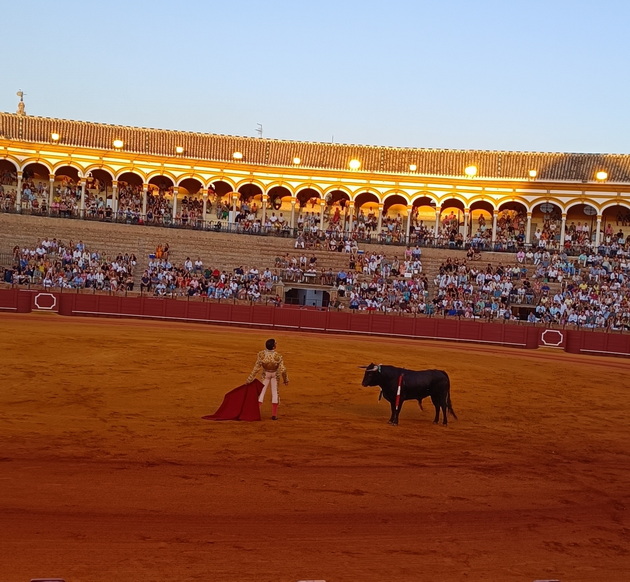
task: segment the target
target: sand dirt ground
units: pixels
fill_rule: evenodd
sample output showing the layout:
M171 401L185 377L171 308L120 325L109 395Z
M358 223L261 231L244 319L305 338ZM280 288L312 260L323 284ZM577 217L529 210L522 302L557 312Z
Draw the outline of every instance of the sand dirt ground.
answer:
M36 313L28 315L0 315L2 376L0 403L0 582L21 582L44 576L64 577L68 582L133 581L292 581L317 578L328 581L526 581L556 577L565 582L593 581L620 582L630 579L630 361L570 355L554 350L523 351L474 345L276 332L279 350L285 357L292 383L283 389L279 422L270 422L270 404L265 405L263 423L207 422L199 418L216 410L226 391L244 382L269 332L201 325L72 318ZM375 388L361 388L361 365L372 361L413 368L443 368L451 375L453 406L460 419L445 427L432 425L433 409L426 399L424 412L411 402L404 406L398 428L387 425L389 410Z

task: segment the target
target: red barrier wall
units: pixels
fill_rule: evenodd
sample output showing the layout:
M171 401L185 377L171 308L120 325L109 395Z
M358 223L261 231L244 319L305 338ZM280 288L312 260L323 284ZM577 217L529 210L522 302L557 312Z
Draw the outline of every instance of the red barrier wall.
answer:
M17 294L17 313L30 313L32 310L31 297L26 293L21 293L16 290Z
M566 343L565 348L567 352L576 353L603 355L626 356L630 355L630 334L614 332L607 332L572 330L566 330Z
M327 312L305 310L303 311L299 311L300 318L298 323L301 329L317 330L324 331L327 327Z
M307 310L287 307L281 308L181 299L177 300L149 297L126 297L90 294L37 292L18 289L0 289L0 311L27 312L32 309L57 311L62 315L95 315L195 321L287 329L295 329L391 336L398 336L498 344L531 349L541 346L554 347L575 353L630 356L630 334L575 330L550 330L529 325L497 324L447 318L406 317L393 315Z
M339 331L343 332L350 329L350 324L349 324L351 315L350 313L338 312L329 312L328 317L328 322L327 329L331 331Z
M414 329L415 319L403 317L393 319L392 324L392 334L402 336L414 336Z
M6 311L7 312L18 312L18 289L4 289L0 291L0 312ZM29 306L30 308L30 301Z
M393 331L393 317L381 314L374 314L369 316L370 320L370 333L391 335Z

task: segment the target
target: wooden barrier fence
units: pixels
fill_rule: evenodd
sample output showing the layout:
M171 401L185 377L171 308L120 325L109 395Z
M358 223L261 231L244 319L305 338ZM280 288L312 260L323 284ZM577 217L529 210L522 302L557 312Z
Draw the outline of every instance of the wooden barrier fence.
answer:
M328 311L287 306L278 307L182 298L178 299L143 296L128 297L115 295L25 290L15 289L0 289L0 312L28 313L32 311L52 311L64 316L88 316L142 318L170 321L182 321L276 329L426 339L493 344L528 349L543 347L563 349L568 352L601 355L630 356L630 333L626 333L571 329L551 329L524 323L492 323L463 319L419 316L411 317L373 313L363 313Z

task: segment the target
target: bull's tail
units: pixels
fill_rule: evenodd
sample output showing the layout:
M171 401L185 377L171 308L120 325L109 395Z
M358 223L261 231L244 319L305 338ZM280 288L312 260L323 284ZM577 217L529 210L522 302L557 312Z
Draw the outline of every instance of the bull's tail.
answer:
M447 399L447 409L451 416L457 420L458 418L452 406L450 395L450 392Z
M450 394L450 379L447 374L448 387L446 404L448 412L451 416L457 420L458 418L452 406L452 404Z

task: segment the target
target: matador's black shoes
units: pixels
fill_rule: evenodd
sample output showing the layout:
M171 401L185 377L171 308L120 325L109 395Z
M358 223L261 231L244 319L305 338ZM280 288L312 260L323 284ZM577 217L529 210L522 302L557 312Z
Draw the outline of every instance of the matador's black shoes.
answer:
M274 420L278 420L278 417L276 416L272 416L271 419Z

